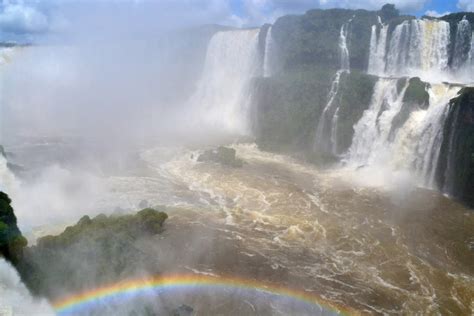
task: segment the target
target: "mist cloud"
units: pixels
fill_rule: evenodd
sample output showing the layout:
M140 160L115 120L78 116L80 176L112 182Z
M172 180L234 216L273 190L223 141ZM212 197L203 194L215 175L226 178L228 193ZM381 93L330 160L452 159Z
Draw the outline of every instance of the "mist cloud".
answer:
M41 12L34 7L21 4L5 4L0 14L0 29L5 32L21 34L30 33L43 33L49 30L49 22L47 17Z

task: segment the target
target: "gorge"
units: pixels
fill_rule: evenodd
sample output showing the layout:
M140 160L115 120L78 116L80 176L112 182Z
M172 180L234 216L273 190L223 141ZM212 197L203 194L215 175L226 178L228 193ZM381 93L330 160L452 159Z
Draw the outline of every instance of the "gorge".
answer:
M311 10L302 15L287 15L259 28L237 29L212 25L198 27L162 37L156 48L136 42L122 49L124 58L117 74L115 60L93 58L89 47L2 47L0 71L2 82L0 110L1 120L0 190L9 194L0 196L0 294L8 299L0 305L21 312L40 311L45 315L211 315L472 314L474 306L474 73L474 12L459 12L437 18L400 15L393 5L384 5L380 11L336 9ZM134 67L155 54L165 60L157 65L150 63L137 74ZM178 44L168 47L168 37Z

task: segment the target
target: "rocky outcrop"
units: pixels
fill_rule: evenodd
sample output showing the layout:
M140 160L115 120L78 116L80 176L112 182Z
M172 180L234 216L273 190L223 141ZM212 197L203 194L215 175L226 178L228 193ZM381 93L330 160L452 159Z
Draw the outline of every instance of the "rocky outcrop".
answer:
M10 198L4 192L0 192L0 255L15 265L23 258L23 250L27 244L27 240L21 233L17 225L17 220L12 207Z
M444 141L441 150L441 160L438 167L438 184L443 190L451 196L457 198L466 203L470 206L474 207L474 111L474 87L464 88L460 91L459 96L450 102L450 111L448 119L445 126L444 135Z
M40 237L36 246L25 249L23 258L17 267L24 281L33 293L43 295L51 298L60 296L67 292L75 292L83 290L86 286L97 286L120 279L130 278L146 271L152 274L158 273L151 254L145 253L139 245L150 240L156 235L162 232L164 223L168 216L163 212L150 208L146 208L133 215L113 216L99 215L93 218L86 216L82 217L76 225L67 227L61 235Z
M205 151L200 155L198 156L197 161L200 162L211 162L218 163L224 166L237 168L243 166L243 161L237 158L235 149L221 146L216 149L210 149Z

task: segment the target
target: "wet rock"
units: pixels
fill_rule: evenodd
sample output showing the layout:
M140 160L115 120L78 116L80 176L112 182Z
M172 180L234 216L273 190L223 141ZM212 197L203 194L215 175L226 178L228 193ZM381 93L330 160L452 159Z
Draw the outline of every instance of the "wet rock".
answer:
M212 149L204 151L197 159L198 162L212 162L222 164L222 165L237 168L243 167L243 160L236 158L236 153L235 149L221 146L216 149Z

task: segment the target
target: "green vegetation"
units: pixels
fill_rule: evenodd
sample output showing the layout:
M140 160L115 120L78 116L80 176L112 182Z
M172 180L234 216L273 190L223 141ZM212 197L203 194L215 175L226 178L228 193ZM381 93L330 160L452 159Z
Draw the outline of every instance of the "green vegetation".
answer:
M23 257L23 250L27 244L27 240L22 235L17 225L17 220L12 207L11 206L11 201L7 194L0 192L0 256L2 256L14 264L16 264Z
M46 236L39 239L37 245L26 249L23 258L17 267L24 281L33 292L51 297L55 297L62 294L66 291L81 291L83 286L98 285L119 279L132 277L138 273L145 271L152 273L158 273L155 266L150 266L154 261L152 254L144 253L139 245L146 242L163 231L163 225L167 217L166 213L150 208L146 208L133 215L113 216L99 215L92 219L88 216L82 217L76 225L67 227L59 236Z

